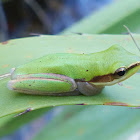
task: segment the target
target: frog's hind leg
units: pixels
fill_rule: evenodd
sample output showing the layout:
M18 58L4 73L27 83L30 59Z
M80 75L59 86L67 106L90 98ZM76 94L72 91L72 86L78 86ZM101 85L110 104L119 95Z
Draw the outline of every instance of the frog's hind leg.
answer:
M100 86L96 86L87 82L77 82L77 86L79 91L83 94L87 96L92 96L100 93L101 91L104 87Z
M8 82L8 87L10 90L14 90L14 91L28 94L45 95L64 96L79 94L78 93L77 91L76 93L77 85L74 79L71 78L63 75L50 73L40 73L38 74L32 74L18 75L13 79Z

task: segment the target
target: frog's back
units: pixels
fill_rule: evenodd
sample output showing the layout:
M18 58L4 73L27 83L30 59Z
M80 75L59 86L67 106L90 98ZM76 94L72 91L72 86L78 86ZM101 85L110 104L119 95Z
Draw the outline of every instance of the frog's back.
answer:
M16 69L15 74L19 75L22 74L26 74L45 73L51 73L64 75L70 77L74 79L85 79L86 81L90 81L93 77L97 76L106 75L112 73L113 73L120 67L124 66L126 67L136 61L135 56L121 47L116 45L115 45L105 50L100 52L88 54L72 54L68 53L60 54L50 54L38 59L21 66ZM121 53L122 55L119 54Z
M24 73L19 73L22 74L41 73L52 73L66 75L72 78L77 79L86 79L85 76L86 75L92 71L91 68L92 63L94 62L90 57L91 54L74 54L66 53L62 54L62 53L60 54L50 54L38 59L23 65L19 67L18 68L16 72L18 73L18 69L20 69L20 72L23 71ZM91 76L90 74L89 77Z

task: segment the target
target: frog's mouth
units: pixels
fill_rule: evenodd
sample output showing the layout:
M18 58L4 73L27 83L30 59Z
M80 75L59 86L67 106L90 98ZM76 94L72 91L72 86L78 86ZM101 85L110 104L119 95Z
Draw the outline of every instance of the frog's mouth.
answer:
M136 62L138 63L131 64L127 69L126 67L125 74L120 76L121 75L117 75L119 74L115 72L110 74L99 76L94 77L91 81L89 81L91 84L103 86L108 86L113 85L120 82L125 80L137 72L140 68L140 62Z

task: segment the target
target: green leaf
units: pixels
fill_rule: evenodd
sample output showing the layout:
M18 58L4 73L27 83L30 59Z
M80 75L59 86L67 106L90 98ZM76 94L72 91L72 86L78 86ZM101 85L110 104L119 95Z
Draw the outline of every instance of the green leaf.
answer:
M126 25L134 32L140 33L139 14L140 16L140 1L138 0L116 0L118 1L114 1L112 4L108 5L97 12L95 14L95 12L78 22L76 24L69 28L68 28L62 32L66 34L69 34L73 32L88 33L90 33L94 34L101 33L114 34L127 33L126 29L122 26L125 25Z
M9 115L0 119L0 137L4 136L5 135L9 134L13 132L17 129L23 125L26 125L24 124L31 122L29 121L34 120L42 115L50 109L48 108L43 108L38 110L32 111L29 113L27 113L23 115L16 117L14 116L16 115L11 114L13 115Z
M124 107L115 107L109 106L111 107L99 106L73 106L65 106L64 110L44 127L41 132L38 133L34 139L35 140L41 139L42 140L67 140L86 140L84 139L93 140L124 140L128 139L130 140L139 138L140 118L139 120L140 113L139 109L137 110Z
M100 51L106 49L114 44L118 44L123 45L124 48L131 52L139 54L139 53L133 42L128 35L84 35L82 36L76 35L72 36L46 36L34 37L19 39L12 40L0 44L0 55L2 59L0 59L0 74L3 74L9 72L11 68L17 66L35 59L46 54L51 53L63 53L61 52L70 53L91 53ZM23 111L30 107L34 109L33 110L46 107L58 106L63 105L82 104L91 105L95 104L102 105L111 105L134 106L139 106L140 102L139 85L140 74L132 77L123 83L123 86L117 85L111 86L104 89L100 95L95 96L91 97L81 96L54 97L48 96L39 96L27 95L13 92L8 90L6 85L9 79L0 80L0 87L1 91L0 98L0 117L6 116L12 114L18 113ZM135 39L140 43L140 35L135 35Z

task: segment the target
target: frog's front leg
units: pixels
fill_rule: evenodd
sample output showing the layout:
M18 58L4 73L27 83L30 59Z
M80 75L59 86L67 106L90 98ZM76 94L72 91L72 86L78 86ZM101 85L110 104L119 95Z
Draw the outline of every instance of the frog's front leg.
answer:
M63 75L50 73L39 73L41 74L36 74L18 75L14 76L14 78L8 82L8 88L15 91L28 94L45 95L56 95L60 96L67 95L77 95L80 93L75 89L77 89L77 85L75 81L71 78Z
M90 83L86 82L77 82L77 86L79 91L83 94L87 96L92 96L100 93L101 91L104 87L102 86L96 86Z

